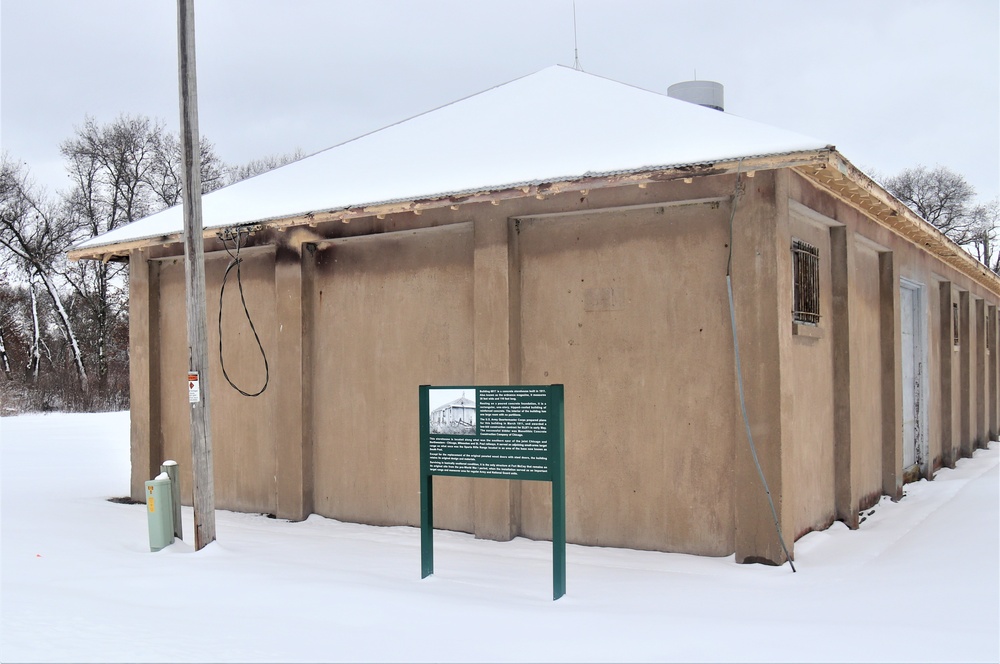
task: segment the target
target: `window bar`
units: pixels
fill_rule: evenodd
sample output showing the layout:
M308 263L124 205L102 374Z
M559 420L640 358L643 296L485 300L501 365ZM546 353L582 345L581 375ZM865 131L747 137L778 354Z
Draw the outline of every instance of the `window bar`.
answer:
M792 244L794 277L794 298L793 321L813 324L818 324L820 317L819 289L818 248L796 239Z
M960 326L959 307L958 303L953 302L953 345L956 347L960 346Z

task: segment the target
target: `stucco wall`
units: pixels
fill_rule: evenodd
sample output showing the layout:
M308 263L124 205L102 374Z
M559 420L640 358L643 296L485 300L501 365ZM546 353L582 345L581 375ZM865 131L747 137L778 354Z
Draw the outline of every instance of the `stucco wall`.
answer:
M781 561L771 514L749 452L737 395L725 274L732 239L733 286L750 425L787 542L836 518L856 527L858 509L883 493L898 498L902 487L899 286L904 277L923 292L919 317L927 336L927 472L972 451L998 416L996 356L981 346L997 325L982 323L998 297L793 171L744 174L730 232L733 174L489 202L262 234L242 265L245 294L270 363L272 385L260 398L242 397L226 384L215 356L210 368L217 507L303 518L310 513L370 524L419 524L417 387L422 384L564 383L566 396L567 535L570 542L716 555L737 554L738 561ZM191 497L183 259L168 246L132 252L133 448L133 495L164 458L179 459L185 503ZM435 526L498 539L551 536L549 487L543 483L435 478ZM796 236L821 248L821 316L818 334L797 333L791 321L791 238ZM249 391L259 387L263 368L233 283L228 291L224 334L227 369ZM229 257L215 250L207 260L209 347L217 357L218 288ZM961 350L950 348L949 293L962 309Z
M728 206L701 204L554 218L528 219L520 221L522 378L527 383L563 383L566 387L566 438L567 532L572 541L588 544L685 551L714 555L733 552L733 368L725 281ZM531 538L551 534L548 486L524 482L522 486L522 531Z
M834 450L833 325L835 318L831 305L833 298L831 271L831 244L829 228L792 212L789 225L790 236L783 248L782 264L791 271L790 255L792 240L803 240L819 249L820 304L821 318L816 326L792 324L793 299L790 287L778 298L784 305L777 333L786 339L781 359L782 379L782 423L785 478L783 488L791 510L786 516L794 526L789 535L796 536L814 527L831 522L835 516L834 501Z
M789 180L789 197L809 209L833 229L845 234L853 246L842 258L849 277L849 333L842 348L835 341L834 358L841 351L849 356L849 382L835 384L835 400L842 390L850 389L848 450L846 465L850 479L850 503L855 507L872 502L880 492L898 497L902 483L901 392L899 329L899 290L903 281L916 290L919 299L918 326L924 335L924 347L918 358L922 364L922 412L925 442L919 473L928 478L939 466L953 464L956 457L968 454L988 436L991 419L997 413L997 401L988 388L996 378L996 362L985 352L986 314L998 296L916 246L794 173ZM951 342L951 302L959 304L960 344L956 349ZM873 484L877 471L883 474L882 486ZM882 420L882 435L873 422ZM849 513L837 516L851 522ZM808 523L796 523L800 528L809 528Z
M221 509L274 513L276 506L275 458L277 444L272 425L274 390L267 390L258 398L245 398L225 383L219 360L219 291L229 258L224 252L206 255L208 344L210 363L209 381L203 389L210 390L216 504ZM192 488L190 458L190 421L187 383L188 351L186 326L184 265L182 258L159 261L160 303L158 322L160 337L159 373L163 381L159 392L163 457L180 461L183 502L190 503ZM230 274L226 289L223 322L225 365L230 378L247 392L256 392L263 385L265 374L262 358L240 301L235 269ZM243 287L248 299L248 307L265 350L274 350L275 315L273 249L244 254L241 267Z
M851 439L856 442L856 460L851 469L852 503L866 509L876 500L881 492L882 434L883 407L881 400L882 381L882 349L880 343L866 343L865 340L879 340L882 334L881 324L880 261L878 252L866 242L856 236L851 285L851 339L855 341L851 347L852 378L851 391Z
M312 382L314 511L322 516L381 525L420 525L417 390L420 384L457 385L473 383L472 288L473 234L470 222L439 228L340 240L319 245L315 257ZM435 525L444 529L473 530L472 480L464 478L435 479Z

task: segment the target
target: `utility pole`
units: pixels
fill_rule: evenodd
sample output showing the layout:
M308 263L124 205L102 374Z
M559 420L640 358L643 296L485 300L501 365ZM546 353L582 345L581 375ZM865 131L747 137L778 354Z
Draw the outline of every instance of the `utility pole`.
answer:
M200 166L200 147L197 116L197 100L194 15L193 0L178 0L178 30L181 145L182 151L184 235L187 324L190 361L189 390L192 457L195 549L199 550L216 539L214 477L210 420L206 308Z

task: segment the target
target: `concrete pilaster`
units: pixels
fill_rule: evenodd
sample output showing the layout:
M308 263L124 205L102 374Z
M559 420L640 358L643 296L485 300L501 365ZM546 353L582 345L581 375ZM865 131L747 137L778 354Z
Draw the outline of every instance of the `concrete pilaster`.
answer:
M952 282L947 281L939 283L939 325L940 407L940 427L941 463L943 467L953 468L955 463L954 441L952 432L954 424L953 399L954 344Z
M901 425L903 409L902 384L902 363L901 356L902 340L900 320L900 281L899 268L891 251L879 255L880 289L882 381L882 493L897 501L902 495L903 437Z
M779 338L779 325L791 326L790 303L778 295L791 290L779 287L779 275L790 283L791 262L788 235L787 192L780 181L788 174L768 171L743 180L745 190L738 200L733 225L731 278L739 339L745 403L756 453L783 529L785 523L782 496L781 357ZM735 494L741 498L735 502L735 556L737 562L779 564L785 561L765 490L755 465L741 412L735 411L737 438L734 455ZM791 551L793 533L786 533L785 541Z
M129 324L131 476L130 481L130 495L133 500L145 501L144 482L158 475L163 453L162 438L160 427L159 287L159 262L151 261L140 249L130 251L129 264Z
M831 250L831 274L833 298L832 306L834 409L834 474L836 518L852 529L858 528L858 501L853 497L852 476L852 466L854 459L852 436L851 342L850 333L850 275L854 273L854 245L853 232L843 226L830 228Z
M520 310L511 307L511 267L508 226L508 220L498 215L476 218L474 225L474 316L473 326L475 383L479 385L503 385L517 382L512 377L512 366L516 360L515 346L512 342L510 320L520 317ZM519 481L478 479L474 481L474 525L476 537L504 541L514 538L518 533L518 513L520 486Z
M311 482L311 437L308 433L311 420L307 411L312 401L307 387L312 368L305 361L307 339L312 335L306 320L310 308L306 306L308 283L302 276L312 259L312 253L303 248L301 257L296 249L280 245L276 249L274 269L276 317L277 325L274 358L271 368L275 398L273 423L276 448L277 483L276 516L291 520L303 520L312 512L311 498L307 489Z
M975 401L975 415L973 433L973 447L982 447L986 441L988 425L986 406L987 391L986 338L986 306L984 300L976 298L974 302L973 313L975 323L973 327L975 338L973 351L975 356L974 369L974 380L976 396Z
M988 305L987 310L985 339L987 347L986 358L986 368L988 379L987 410L988 424L987 439L991 441L998 439L998 406L997 395L998 379L997 348L997 305Z
M973 355L971 345L973 336L970 332L971 328L970 295L968 291L959 292L960 344L959 360L960 364L960 382L959 386L960 398L960 437L959 444L960 456L965 457L971 456L973 448L973 442L972 373L972 361Z

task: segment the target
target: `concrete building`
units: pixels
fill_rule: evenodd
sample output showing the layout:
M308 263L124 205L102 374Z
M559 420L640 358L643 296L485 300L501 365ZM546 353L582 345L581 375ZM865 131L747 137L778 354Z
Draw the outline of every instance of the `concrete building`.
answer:
M465 426L474 428L476 423L476 403L468 398L462 396L430 411L430 423L432 428L436 425L444 427L451 425Z
M227 385L216 361L209 376L218 508L269 513L295 520L313 513L350 522L418 525L418 385L565 384L567 537L573 543L690 553L775 563L785 560L752 454L748 430L792 556L795 538L839 520L857 528L859 513L885 495L898 498L905 480L931 476L998 434L997 308L1000 280L823 142L563 67L551 67L215 192L203 198L210 348L218 348L218 291L229 260L216 233L235 226L262 225L241 253L244 291L270 365L270 386L258 399L245 398ZM175 207L80 245L71 258L129 261L133 497L167 457L181 461L183 494L191 499L182 217ZM550 537L549 489L541 483L443 477L435 480L435 525L493 539ZM236 303L223 325L227 370L237 383L260 384L264 363Z

